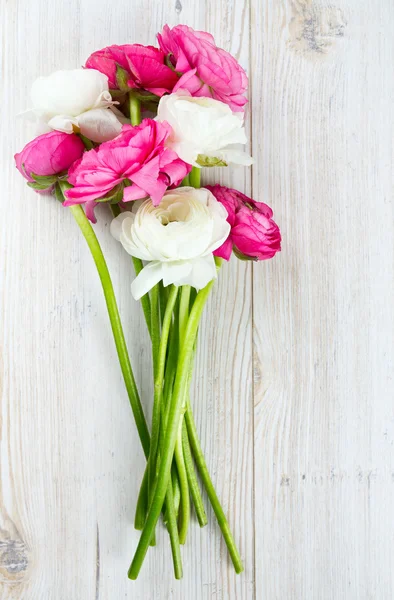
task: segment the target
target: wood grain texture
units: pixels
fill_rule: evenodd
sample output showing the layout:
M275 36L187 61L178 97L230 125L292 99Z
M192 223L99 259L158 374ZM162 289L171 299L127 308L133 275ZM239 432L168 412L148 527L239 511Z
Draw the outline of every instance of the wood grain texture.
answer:
M19 0L3 0L0 6L3 121L0 154L4 206L0 223L0 594L1 600L209 600L389 600L393 598L394 413L393 364L394 337L393 196L394 5L388 0L373 3L362 0L254 0L203 2L176 0L162 2L85 0L23 2ZM211 512L209 526L201 531L194 520L183 554L185 577L180 583L173 581L168 537L161 529L157 547L151 550L137 583L126 579L127 568L139 536L131 525L144 461L119 370L100 285L88 251L69 212L50 199L30 192L14 169L12 156L33 134L15 115L27 107L30 83L38 76L60 68L79 67L92 51L114 42L153 43L154 35L165 24L185 23L212 32L219 45L234 53L251 74L251 118L247 119L255 165L252 170L234 169L205 173L205 180L224 182L272 205L284 235L283 252L273 261L253 266L233 261L225 267L205 313L193 386L193 404L209 466L247 567L244 575L235 577ZM96 230L108 258L139 386L149 413L152 392L150 350L139 306L131 299L129 286L132 270L129 259L108 233L109 217L103 208Z
M283 251L279 259L253 268L255 396L256 599L391 599L394 595L393 568L393 465L394 388L393 383L393 110L394 88L392 75L394 6L391 2L350 1L322 2L265 0L252 11L252 40L260 36L264 44L251 44L251 63L252 83L253 137L253 193L272 204L283 232Z

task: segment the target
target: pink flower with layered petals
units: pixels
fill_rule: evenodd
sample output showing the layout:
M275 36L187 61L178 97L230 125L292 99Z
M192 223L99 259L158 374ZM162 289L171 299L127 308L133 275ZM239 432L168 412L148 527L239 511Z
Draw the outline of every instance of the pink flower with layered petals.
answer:
M236 190L219 185L205 186L226 209L228 214L227 220L231 227L230 235L221 247L216 250L214 254L228 261L234 248L245 258L261 260L272 258L281 248L281 236L279 228L272 218L274 213L269 206L261 202L256 202Z
M248 81L245 71L231 54L217 47L213 37L206 32L196 31L185 25L179 25L171 29L165 24L162 34L158 34L158 41L161 49L172 63L176 72L183 74L174 87L173 92L183 89L187 90L192 96L203 97L210 97L228 104L233 112L241 112L247 101L245 95Z
M49 176L58 174L66 170L78 159L82 156L85 148L80 138L74 134L69 134L57 131L51 131L37 137L27 144L20 153L15 154L14 158L17 168L20 172L29 182L33 182L32 173L39 176Z
M119 82L117 78L117 67L119 66L125 71L128 78L127 85L130 89L139 88L150 92L160 97L165 93L171 92L178 79L177 74L165 64L165 54L160 50L152 46L146 46L138 44L128 44L119 46L117 45L110 46L95 52L90 56L86 62L86 67L100 71L108 77L110 89L119 89Z
M165 147L165 143L172 131L170 126L166 122L160 123L150 119L146 119L138 126L124 125L119 136L108 142L103 143L97 148L84 153L83 157L73 165L69 172L68 180L74 187L67 190L64 205L69 206L74 204L91 203L103 198L117 186L124 184L123 197L124 202L150 197L154 205L158 205L169 186L177 186L190 171L192 167L181 160L173 150Z

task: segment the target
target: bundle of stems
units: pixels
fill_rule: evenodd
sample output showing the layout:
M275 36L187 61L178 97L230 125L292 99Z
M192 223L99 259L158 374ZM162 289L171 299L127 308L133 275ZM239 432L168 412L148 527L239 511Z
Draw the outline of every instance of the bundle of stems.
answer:
M170 535L175 577L179 579L182 575L182 569L179 545L185 543L190 519L190 498L201 528L208 523L195 470L196 466L221 529L237 574L244 569L225 515L213 485L201 447L191 407L189 391L198 326L204 306L213 285L213 281L198 293L189 286L171 286L167 291L160 283L152 289L149 300L151 319L147 324L152 340L154 375L154 403L153 407L150 451L137 505L135 523L136 529L142 529L140 541L129 571L131 580L137 577L148 548L154 539L156 525L165 502L164 519ZM216 265L220 268L220 258Z

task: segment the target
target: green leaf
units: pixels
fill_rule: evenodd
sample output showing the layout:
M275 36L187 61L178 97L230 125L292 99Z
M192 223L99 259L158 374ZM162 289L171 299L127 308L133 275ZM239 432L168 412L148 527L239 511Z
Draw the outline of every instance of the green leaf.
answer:
M216 157L212 157L200 154L199 154L196 162L202 167L213 167L228 166L226 162Z

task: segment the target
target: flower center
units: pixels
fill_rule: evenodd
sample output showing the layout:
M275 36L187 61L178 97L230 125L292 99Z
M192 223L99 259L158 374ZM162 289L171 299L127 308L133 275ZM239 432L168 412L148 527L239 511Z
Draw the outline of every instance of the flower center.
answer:
M190 214L190 208L187 202L173 202L166 207L161 209L157 214L157 218L161 225L166 226L170 223L175 222L183 222L187 221Z

